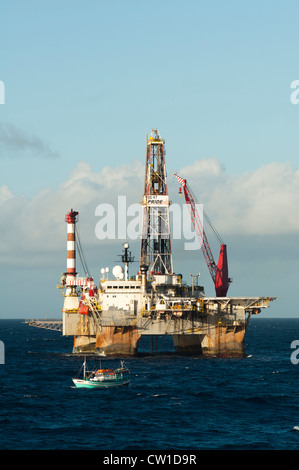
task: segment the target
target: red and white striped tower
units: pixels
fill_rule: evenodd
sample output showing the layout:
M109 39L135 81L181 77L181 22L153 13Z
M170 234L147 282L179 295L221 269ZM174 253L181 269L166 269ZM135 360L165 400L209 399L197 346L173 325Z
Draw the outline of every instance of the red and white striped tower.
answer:
M76 261L75 238L75 225L78 219L78 212L76 212L71 209L71 211L65 215L65 220L67 223L67 269L65 282L66 290L64 298L64 305L62 310L63 314L63 335L65 335L67 330L67 326L71 320L70 319L72 315L78 313L79 301L75 283L76 279Z
M72 210L66 214L65 219L67 223L67 262L66 283L67 287L70 281L75 280L76 274L76 261L75 238L75 225L78 219L78 212Z

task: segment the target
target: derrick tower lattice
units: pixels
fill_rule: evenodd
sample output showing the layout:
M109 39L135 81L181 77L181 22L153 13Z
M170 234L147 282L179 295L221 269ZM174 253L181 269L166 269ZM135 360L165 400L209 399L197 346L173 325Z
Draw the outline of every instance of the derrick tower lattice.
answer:
M167 189L165 161L165 141L161 138L157 129L153 129L147 143L146 161L145 170L145 180L143 200L143 228L141 244L141 249L140 266L141 270L147 269L150 273L161 274L172 274L173 270L171 246L169 215L169 199Z

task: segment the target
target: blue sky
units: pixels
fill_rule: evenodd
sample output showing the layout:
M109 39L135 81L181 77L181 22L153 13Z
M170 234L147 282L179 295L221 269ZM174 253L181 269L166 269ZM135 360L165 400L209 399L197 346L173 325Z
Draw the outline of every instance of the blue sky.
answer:
M202 159L216 159L222 169L221 178L235 182L247 174L256 176L258 170L272 164L290 165L290 179L294 184L294 194L297 188L294 177L298 164L298 141L299 107L290 103L291 81L299 79L298 58L299 5L296 1L189 1L96 1L60 0L42 1L3 0L0 8L1 28L0 79L5 83L5 104L0 106L0 130L1 186L5 185L18 210L42 211L45 191L51 191L53 198L82 161L90 165L91 172L99 175L107 164L116 170L125 163L133 167L136 159L144 163L146 135L156 126L166 141L168 175ZM272 279L273 266L262 260L262 267L268 266L268 274L260 278L257 266L250 292L246 292L247 278L234 295L251 295L265 283L266 294L275 295L277 288L284 284L285 310L294 315L293 307L295 298L290 298L298 271L293 273L297 231L292 225L288 228L270 233L276 255L284 246L284 236L290 237L288 254L283 256L285 274L282 280ZM14 279L17 263L8 259L3 247L6 268ZM30 278L40 278L40 268L29 262ZM7 207L2 218L7 233L12 228ZM235 249L246 246L242 234L236 240L231 232ZM61 299L50 300L49 317L60 305ZM235 260L233 264L237 277L247 270ZM63 214L71 208L72 198L61 209ZM38 317L42 306L39 300L33 313ZM262 237L266 246L266 230L254 235ZM205 183L199 173L198 192ZM281 307L274 307L274 315L280 315ZM261 184L268 178L266 169ZM40 299L45 291L44 285L40 290ZM62 269L56 266L58 278ZM255 243L252 237L246 244Z

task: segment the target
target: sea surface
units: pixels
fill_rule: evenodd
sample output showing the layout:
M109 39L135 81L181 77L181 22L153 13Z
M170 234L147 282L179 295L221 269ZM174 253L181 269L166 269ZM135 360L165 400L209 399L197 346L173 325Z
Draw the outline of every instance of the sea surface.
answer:
M296 360L296 349L291 348L292 341L299 340L299 319L269 319L257 317L251 319L246 334L246 357L241 359L215 358L205 358L198 356L180 356L171 351L171 345L165 343L165 338L141 344L141 354L137 357L124 359L131 372L131 382L128 386L107 390L75 389L71 379L81 367L84 358L72 355L72 338L63 336L58 332L31 327L20 320L0 320L0 340L5 344L5 364L0 364L0 450L41 450L153 450L292 450L299 447L299 394L299 365L291 362L291 354ZM119 358L102 358L102 367L113 367L119 365ZM99 365L100 358L90 357L86 359L90 366ZM153 348L159 355L152 353Z

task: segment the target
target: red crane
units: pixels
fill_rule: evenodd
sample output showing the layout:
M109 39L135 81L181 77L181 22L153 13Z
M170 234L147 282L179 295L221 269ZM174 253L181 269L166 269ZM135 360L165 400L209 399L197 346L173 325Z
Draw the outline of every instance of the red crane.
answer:
M201 245L204 257L208 268L214 283L217 297L226 297L226 296L231 280L228 276L227 250L225 244L221 243L220 252L217 267L214 260L206 234L203 228L202 222L197 211L195 202L189 187L188 187L186 179L181 178L176 174L172 175L177 178L183 189L185 200L189 210L194 228ZM220 240L220 237L206 215L209 223ZM181 195L181 188L178 189Z

